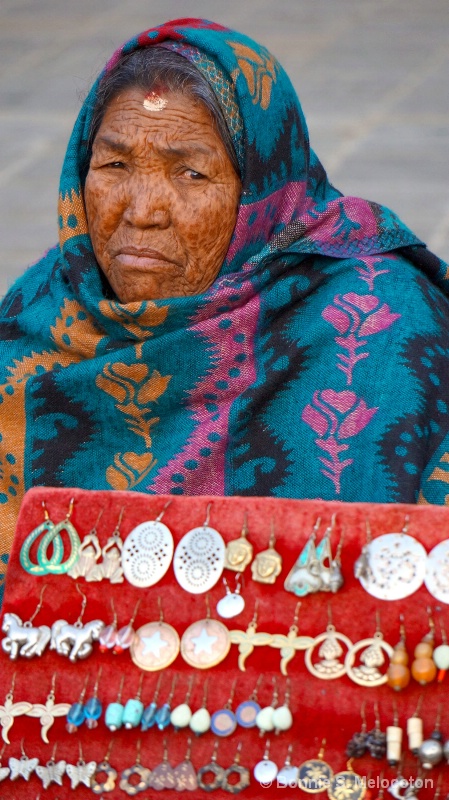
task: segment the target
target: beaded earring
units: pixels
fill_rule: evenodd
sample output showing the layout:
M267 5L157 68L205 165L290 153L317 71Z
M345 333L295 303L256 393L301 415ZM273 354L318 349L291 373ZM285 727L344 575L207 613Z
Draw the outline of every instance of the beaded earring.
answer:
M277 578L280 574L282 570L282 558L279 553L275 550L274 546L276 542L273 519L271 522L271 532L269 540L268 549L257 553L251 565L252 577L254 581L265 584L274 584Z
M378 760L382 760L385 756L386 752L386 734L381 729L378 705L377 703L374 704L375 722L375 726L367 735L367 747L371 756L372 757Z
M146 706L143 712L141 720L141 730L144 731L148 730L153 727L156 723L156 715L158 707L157 703L162 679L162 674L160 674L156 685L154 693L153 698L150 704Z
M393 649L390 644L384 641L380 628L379 621L379 615L376 613L377 621L377 626L376 631L373 637L364 639L351 646L346 654L345 663L346 673L351 680L359 685L368 687L379 686L387 682L387 673L382 674L378 668L383 666L385 662L384 651L391 660L393 653ZM359 658L360 664L354 667L358 652L361 651Z
M177 681L177 677L176 673L173 677L170 692L167 699L164 704L157 709L155 716L155 723L158 729L162 731L166 729L170 725L171 706L176 686Z
M173 772L175 779L175 789L178 791L195 791L198 787L198 779L192 763L190 759L191 749L191 739L189 738L187 742L187 750L183 761L174 768Z
M428 608L429 629L428 633L424 636L419 644L415 647L414 654L414 659L411 666L411 672L414 679L422 685L426 685L435 679L437 672L437 668L432 656L434 650L435 628L433 620L429 609Z
M73 733L77 731L80 726L84 723L85 717L84 700L87 688L89 677L87 674L84 684L77 701L70 705L67 715L66 729L68 733Z
M165 789L176 789L176 779L173 768L168 760L168 752L166 740L164 738L164 746L163 759L161 763L154 767L151 773L148 784L149 787L158 791Z
M105 724L108 729L112 731L118 730L122 727L123 721L124 706L121 702L125 678L123 674L120 684L118 693L115 702L109 703L106 709L105 716Z
M103 760L97 764L91 780L90 787L94 794L99 795L103 793L113 791L116 785L116 782L118 775L117 771L110 765L110 760L113 744L113 740L111 740L106 754ZM105 780L101 781L99 779L102 774L106 775Z
M207 678L204 684L202 703L201 707L193 713L189 723L190 729L198 736L202 735L210 729L211 721L211 716L207 708L208 680Z
M211 717L211 731L217 736L226 737L232 734L235 730L237 726L237 721L235 713L232 711L232 707L235 691L237 681L235 680L232 686L229 697L224 707L214 712Z
M66 716L70 709L70 704L66 703L55 703L56 673L52 678L51 688L46 700L46 704L33 704L30 711L25 715L39 719L41 726L41 737L44 742L48 744L49 740L47 735L49 730L54 723L56 717Z
M248 534L247 513L245 513L244 519L244 523L242 528L240 537L227 543L225 553L224 568L240 573L244 572L246 568L251 561L253 556L253 546L248 539Z
M417 707L412 717L407 719L407 724L408 746L411 751L414 755L417 755L418 750L423 740L423 722L420 716L420 710L423 698L422 694L418 700Z
M449 668L449 646L447 643L447 638L445 629L442 621L440 617L440 625L442 640L442 644L437 646L433 651L432 656L438 671L437 680L440 684L444 679L446 672Z
M62 786L62 780L66 770L66 761L64 760L55 761L56 755L57 744L55 744L53 750L50 760L46 764L45 766L38 764L35 769L36 773L41 780L44 789L48 789L51 783L55 783L60 786Z
M99 650L101 653L105 653L109 650L113 649L116 643L117 629L117 625L118 621L113 599L113 598L110 599L113 615L113 622L104 627L99 638Z
M365 702L362 702L361 713L362 723L360 732L357 732L353 734L346 747L346 756L349 758L359 758L363 757L367 749L367 726L365 712Z
M291 625L287 634L273 634L269 646L275 648L279 648L281 651L280 672L285 676L287 675L287 664L291 661L298 651L310 648L314 641L311 636L298 636L298 627L299 611L301 604L300 600L296 606L292 625Z
M148 588L158 583L166 573L172 560L174 547L173 537L168 527L161 521L172 500L168 500L155 520L146 521L136 526L128 535L125 540L122 551L122 565L125 577L130 584L139 588Z
M175 576L181 588L190 593L195 594L205 593L215 586L223 573L225 554L225 543L220 533L209 525L211 503L208 503L205 522L202 526L194 528L185 534L177 545L173 559L173 565Z
M150 783L151 770L143 766L142 766L140 758L141 750L141 742L139 738L137 744L137 753L134 765L122 771L120 778L119 787L123 791L129 796L133 797L144 790L149 787ZM130 783L130 779L137 777L137 782Z
M32 708L32 704L26 701L22 701L14 703L14 693L16 674L15 672L12 677L11 687L5 698L4 704L0 706L0 725L2 729L2 735L3 741L7 744L11 744L8 737L9 731L14 723L15 717L27 714Z
M138 726L141 721L144 709L144 705L141 698L144 674L143 672L140 677L137 693L134 698L129 698L124 707L122 722L126 729L130 730Z
M395 646L391 657L389 666L387 670L387 684L397 692L407 687L410 681L410 670L408 666L409 659L406 648L406 644L405 629L403 619L402 613L400 616L400 641Z
M136 633L133 627L142 598L140 598L137 602L132 615L128 624L119 629L116 634L114 646L112 651L114 655L123 653L125 650L130 648L134 640Z
M47 625L43 625L36 627L32 625L35 618L41 610L43 602L43 596L46 589L46 584L42 588L38 604L32 615L26 622L22 622L19 616L10 612L5 613L2 625L2 630L6 635L1 642L3 651L8 654L11 660L15 660L19 657L31 658L35 656L41 656L51 638L51 630Z
M184 702L174 708L171 712L170 717L170 721L175 730L179 730L188 727L192 717L192 712L189 703L194 680L193 674L189 679L188 686Z
M94 526L88 534L87 533L80 545L78 557L75 563L66 573L75 580L79 577L84 577L87 581L98 580L93 575L92 571L95 566L101 557L102 552L96 528L105 509L101 509L96 522Z
M241 671L246 671L245 663L247 658L253 651L256 646L270 645L273 639L273 634L261 632L257 634L258 604L258 600L256 600L254 614L245 632L241 630L233 630L229 631L230 642L233 644L238 644L239 657L238 658L238 666Z
M81 744L79 741L79 758L76 764L66 764L66 772L71 782L71 790L76 789L81 784L82 784L89 788L91 787L91 782L96 771L97 765L96 761L85 762L84 759Z

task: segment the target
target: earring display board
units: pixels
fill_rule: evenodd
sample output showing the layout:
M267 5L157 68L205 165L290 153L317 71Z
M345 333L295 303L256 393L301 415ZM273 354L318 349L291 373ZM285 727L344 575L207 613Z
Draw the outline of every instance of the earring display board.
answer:
M428 551L449 537L449 511L443 507L302 501L269 498L152 496L137 493L36 488L26 494L20 512L8 570L1 620L2 640L13 634L6 623L16 614L21 624L33 617L41 597L42 604L31 625L51 627L58 619L75 625L86 599L82 624L99 621L110 627L116 612L118 629L127 625L134 616L133 629L150 626L131 659L130 650L102 652L94 638L91 655L72 661L46 644L41 656L10 658L3 645L0 654L0 706L1 738L0 797L21 799L105 796L114 800L128 796L153 797L162 789L167 800L184 793L174 784L169 765L185 776L198 771L206 788L191 788L190 796L224 798L237 793L248 768L251 782L241 793L244 798L296 797L307 794L299 787L313 789L313 769L321 771L321 756L338 779L331 793L335 800L360 800L366 784L368 798L391 797L389 791L430 800L449 791L449 767L444 759L432 769L423 769L408 746L407 719L422 718L424 739L432 741L435 727L441 731L442 743L449 739L448 678L421 686L414 678L401 692L377 683L373 675L385 673L403 621L410 667L414 649L429 631L429 608L435 628L435 645L442 645L449 630L449 606L431 596L424 583L416 592L400 600L381 600L367 593L353 572L366 540L367 519L373 541L382 534L401 532L408 515L408 533ZM44 522L43 502L54 525L65 519L73 498L70 520L82 541L96 527L100 548L104 548L120 520L119 532L123 540L140 524L156 519L169 500L163 519L177 546L187 531L203 526L209 511L209 525L222 535L225 545L239 537L246 517L253 558L272 547L282 558L282 571L273 584L254 580L250 564L241 575L227 568L207 593L186 592L176 579L172 561L166 570L166 539L161 559L165 559L159 582L145 589L121 579L109 550L105 579L89 581L64 574L33 575L23 569L19 558L25 539ZM185 703L192 710L222 711L215 724L226 736L217 736L210 730L196 736L190 729L123 727L113 732L105 726L105 709L120 698L123 705L137 697L146 709L154 699L159 709L170 700L170 710ZM284 582L320 518L315 543L318 547L335 514L330 543L333 558L339 545L344 585L337 592L319 591L300 597L284 589ZM345 751L349 740L361 730L364 715L367 731L395 726L403 730L401 773L409 784L394 784L399 769L367 753L349 763ZM256 691L259 707L270 709L275 693L278 707L288 705L293 719L290 729L262 733L255 727L234 726L233 712ZM66 716L55 716L59 704L85 703L96 694L103 708L96 728L82 724L71 734L66 729ZM215 605L226 596L225 577L229 591L243 598L245 608L232 618L218 617ZM172 644L157 645L160 618L175 631L173 648L162 669L148 669L165 661L157 657ZM212 646L227 632L232 632L227 655L217 664ZM368 687L350 678L344 664L348 644L354 644L352 674L373 682ZM398 581L408 582L412 568L403 558L397 562ZM67 531L61 527L62 561L71 555ZM58 539L47 547L47 559L56 566ZM43 532L29 550L30 564L35 564ZM153 770L160 784L140 790L149 774ZM289 712L284 708L277 716L279 727L288 727ZM353 771L365 779L358 794L353 791ZM376 631L382 631L383 665L378 657ZM87 786L89 769L98 777L94 789ZM326 638L329 623L335 628L336 638ZM279 779L271 762L284 769ZM193 632L189 640L182 635L191 625ZM9 767L17 778L12 782L5 769ZM224 784L224 770L234 765ZM208 565L215 563L216 545ZM254 778L255 765L263 785ZM311 761L299 774L296 767ZM316 796L327 798L326 788Z

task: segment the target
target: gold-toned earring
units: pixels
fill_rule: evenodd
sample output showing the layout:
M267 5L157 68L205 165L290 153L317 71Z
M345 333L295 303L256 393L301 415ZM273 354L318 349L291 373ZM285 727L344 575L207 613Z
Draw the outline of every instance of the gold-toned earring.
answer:
M377 627L373 637L363 639L350 647L345 658L345 666L347 675L351 680L359 685L367 687L380 686L387 682L387 672L381 673L379 669L385 664L385 657L384 653L391 659L393 652L393 647L384 641L382 633L380 629L379 616L378 612L376 613L377 623ZM361 651L359 658L360 664L355 666L357 655Z
M253 546L248 539L248 533L247 514L245 511L244 522L240 537L227 543L225 553L224 568L232 570L236 572L242 573L251 561L253 556Z
M324 751L327 739L323 739L319 753L315 759L308 759L299 766L298 777L298 786L303 792L315 794L325 791L333 777L333 770L324 760Z
M56 672L52 678L51 688L45 704L33 704L30 710L25 715L39 719L41 726L41 737L44 742L48 744L49 740L47 735L49 730L54 723L56 717L66 716L71 707L69 703L55 703Z
M345 800L362 800L366 793L367 788L365 780L352 769L352 759L348 759L346 770L333 775L327 787L327 793L330 800L341 800L341 796L342 786L344 786Z
M309 636L298 636L298 627L299 611L301 604L299 600L296 606L292 625L290 627L287 635L283 634L273 634L271 642L269 643L270 647L281 649L281 655L280 670L283 675L287 677L287 665L293 658L297 651L306 650L312 646L314 642L313 638Z
M2 729L2 735L3 741L7 744L11 744L8 735L9 731L14 723L15 717L22 715L26 715L32 708L32 704L26 701L22 701L14 703L14 693L16 674L15 672L12 678L11 687L5 698L4 704L0 706L0 725Z
M232 644L238 644L239 655L238 660L238 666L241 671L246 671L245 662L247 658L253 651L256 646L270 645L273 638L272 634L261 632L257 634L258 604L258 600L256 600L254 614L252 619L248 625L246 632L241 630L235 630L229 631L230 640Z
M271 532L268 547L266 550L257 553L251 565L252 576L254 581L266 584L274 584L277 578L280 574L282 570L282 558L279 553L275 550L274 546L276 542L273 519L271 522Z
M210 609L209 598L206 594L206 603L207 611L206 618L192 623L184 632L181 638L180 651L183 658L189 665L198 669L206 669L221 663L227 655L231 646L230 632L226 626L218 620L210 618Z
M148 671L157 671L170 665L176 658L180 649L180 641L179 636L175 628L164 621L161 599L159 595L158 599L159 611L159 620L146 623L136 631L129 648L132 661L141 669Z
M307 650L305 656L305 663L308 670L311 674L323 680L332 680L342 677L346 672L346 662L340 662L339 660L343 655L344 651L340 643L344 645L348 654L353 646L352 641L345 635L337 631L332 622L331 608L329 603L328 608L328 623L326 631L314 638L311 645ZM314 662L313 657L314 651L318 647L318 653L319 661Z

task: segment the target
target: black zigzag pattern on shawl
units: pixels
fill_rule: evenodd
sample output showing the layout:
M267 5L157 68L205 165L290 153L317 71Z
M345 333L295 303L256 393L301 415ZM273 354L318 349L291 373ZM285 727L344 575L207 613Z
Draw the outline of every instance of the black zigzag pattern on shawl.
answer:
M23 297L22 290L18 289L11 294L8 294L4 301L0 304L0 316L4 318L0 320L0 341L17 340L23 336L23 332L17 320L17 316L23 311Z
M95 430L91 418L84 408L81 402L73 401L60 389L56 383L54 373L48 373L33 381L33 397L37 405L39 400L42 404L34 415L34 423L39 429L41 418L45 428L45 417L55 416L50 424L56 429L56 435L49 439L34 438L33 445L33 484L59 487L66 485L63 474L64 464L84 445L93 438ZM68 416L72 417L73 427L64 425L63 418ZM81 482L84 476L79 475Z
M243 394L241 400L247 404L237 423L237 428L245 432L241 439L235 438L237 454L242 449L241 455L234 455L234 465L236 470L250 460L255 462L254 474L255 480L251 487L238 487L238 494L247 496L256 495L268 496L274 494L286 484L289 472L294 462L290 459L286 441L289 435L289 420L286 420L285 441L268 428L264 418L265 410L292 380L296 380L303 369L308 359L307 348L301 347L289 337L288 330L299 304L325 280L325 276L314 268L315 257L309 257L298 265L288 269L288 279L307 275L311 286L305 291L292 280L290 288L290 300L282 309L267 313L262 323L263 330L269 330L270 334L264 346L265 352L273 353L264 360L265 378L263 385L251 389ZM269 266L275 280L282 280L279 273L285 270L285 258L276 260ZM276 368L276 364L281 356L288 356L288 366L283 369ZM264 471L263 462L267 459L274 460L275 468L269 472ZM248 450L243 446L249 445ZM257 464L260 458L261 464Z
M422 395L427 400L418 414L411 414L392 425L381 443L381 454L396 486L396 502L408 502L406 497L418 496L420 477L428 461L442 443L449 426L449 399L447 393L447 387L449 383L449 331L446 326L448 311L448 302L435 287L424 278L415 277L438 322L441 322L440 331L436 336L417 336L409 342L403 353L404 360L418 385L423 386ZM412 475L405 465L413 465L416 470ZM423 439L427 440L427 451L423 444ZM444 411L445 403L448 410Z
M87 272L92 269L98 269L96 262L91 249L82 244L77 244L76 252L68 251L65 252L65 259L69 267L70 278L64 274L64 279L67 283L70 282L74 290L77 294Z
M292 180L299 179L300 176L292 175L293 170L292 163L292 154L299 148L306 153L308 158L309 146L308 139L303 135L301 122L296 107L290 107L287 112L282 131L274 144L274 148L266 164L261 168L261 156L254 142L246 145L246 174L252 177L248 189L257 196L261 194L266 195L284 183L286 174ZM291 141L296 132L295 142ZM302 140L297 140L300 135Z

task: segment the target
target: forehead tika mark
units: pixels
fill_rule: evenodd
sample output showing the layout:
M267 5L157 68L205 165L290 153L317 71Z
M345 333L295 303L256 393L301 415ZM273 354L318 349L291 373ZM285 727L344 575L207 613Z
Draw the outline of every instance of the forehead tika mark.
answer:
M143 104L144 108L149 111L160 111L164 109L168 103L167 99L162 97L152 90L144 99Z

